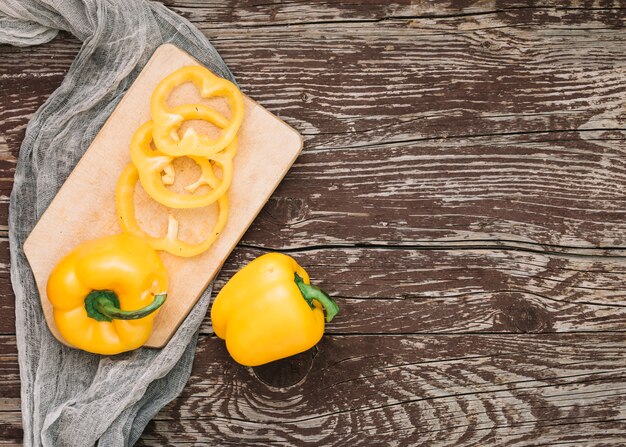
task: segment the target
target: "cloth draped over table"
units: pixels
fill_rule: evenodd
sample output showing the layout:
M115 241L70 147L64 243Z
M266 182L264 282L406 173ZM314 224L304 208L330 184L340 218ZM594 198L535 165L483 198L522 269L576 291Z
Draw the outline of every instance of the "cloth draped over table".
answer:
M18 46L38 45L50 41L61 30L71 33L84 43L61 85L32 117L19 153L9 211L9 234L11 257L11 277L16 298L16 330L20 370L24 440L25 446L118 446L135 444L148 422L162 407L179 394L189 377L195 351L198 328L208 308L211 288L207 289L188 317L167 346L159 350L143 348L121 355L109 357L94 355L69 348L57 342L47 328L33 276L23 252L24 241L69 174L156 48L163 43L169 42L184 49L217 74L234 81L232 75L217 52L200 32L187 21L160 4L143 0L1 0L0 5L0 43ZM41 70L47 69L43 60Z

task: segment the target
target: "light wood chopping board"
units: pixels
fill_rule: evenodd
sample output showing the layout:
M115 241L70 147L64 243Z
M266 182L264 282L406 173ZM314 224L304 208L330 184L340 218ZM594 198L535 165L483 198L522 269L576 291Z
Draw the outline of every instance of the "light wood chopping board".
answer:
M115 211L115 189L120 173L130 161L129 144L136 129L150 119L149 104L151 94L159 81L172 72L184 66L199 64L194 58L174 46L167 44L159 47L105 124L41 218L24 244L24 251L30 263L39 291L42 305L49 328L58 339L65 343L55 326L51 306L46 295L46 284L53 267L80 242L120 232ZM168 298L154 322L154 330L146 346L161 347L165 345L184 319L208 284L213 278L302 150L302 137L292 128L249 98L244 97L245 116L239 132L238 152L234 160L234 177L228 193L230 208L228 221L217 241L207 252L192 258L180 258L164 252L159 252L169 274ZM198 243L210 230L215 220L216 206L187 210L173 210L162 206L149 198L138 182L135 198L139 223L149 234L162 235L166 232L168 212L180 221L179 238ZM185 84L174 91L170 98L170 105L201 102L213 106L229 117L224 100L202 100L192 84ZM175 162L177 170L175 189L181 190L184 185L193 182L200 170L188 159ZM187 124L216 135L217 131L205 123L195 121Z

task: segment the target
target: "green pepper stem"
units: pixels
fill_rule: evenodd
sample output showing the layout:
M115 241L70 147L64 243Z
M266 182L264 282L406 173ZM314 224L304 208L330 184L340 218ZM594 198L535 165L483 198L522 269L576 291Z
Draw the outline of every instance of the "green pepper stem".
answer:
M294 280L301 292L303 297L312 308L314 308L313 301L318 301L325 310L326 314L325 318L326 322L330 322L339 311L339 307L337 304L328 294L318 287L310 284L306 284L302 278L295 272Z
M112 290L94 290L89 293L85 299L85 306L88 316L99 321L112 321L113 319L126 320L135 320L143 318L151 314L164 304L167 297L166 293L155 295L154 300L148 305L142 308L130 311L121 310L118 296Z

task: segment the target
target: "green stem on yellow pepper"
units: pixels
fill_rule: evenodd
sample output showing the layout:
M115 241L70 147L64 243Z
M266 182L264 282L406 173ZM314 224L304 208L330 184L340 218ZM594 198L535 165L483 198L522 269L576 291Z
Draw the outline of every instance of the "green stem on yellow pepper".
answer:
M339 307L337 304L328 294L318 287L310 284L306 284L302 278L296 273L295 274L294 281L300 290L304 299L307 301L311 308L314 308L313 301L317 301L322 305L326 312L325 321L330 322L339 311Z
M154 300L148 305L142 308L130 311L121 310L118 296L112 290L94 290L89 293L85 299L85 306L88 316L98 321L112 321L113 319L128 320L137 320L145 317L157 310L166 301L167 293L155 295Z

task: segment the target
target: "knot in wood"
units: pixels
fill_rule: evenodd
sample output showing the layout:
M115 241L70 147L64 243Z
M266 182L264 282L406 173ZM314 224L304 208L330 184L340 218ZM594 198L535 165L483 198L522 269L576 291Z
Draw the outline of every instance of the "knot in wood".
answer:
M317 348L315 346L309 350L293 356L253 368L254 373L259 380L267 385L277 388L287 388L299 384L304 380L311 369L313 360L317 354Z
M292 225L308 219L310 214L310 210L307 201L303 198L279 197L269 200L265 210L274 220L279 222L283 225Z
M527 333L532 332L542 332L553 329L553 318L549 311L529 301L523 294L517 293L501 294L498 298L498 306L501 311L499 318L500 322L506 330L518 331Z

